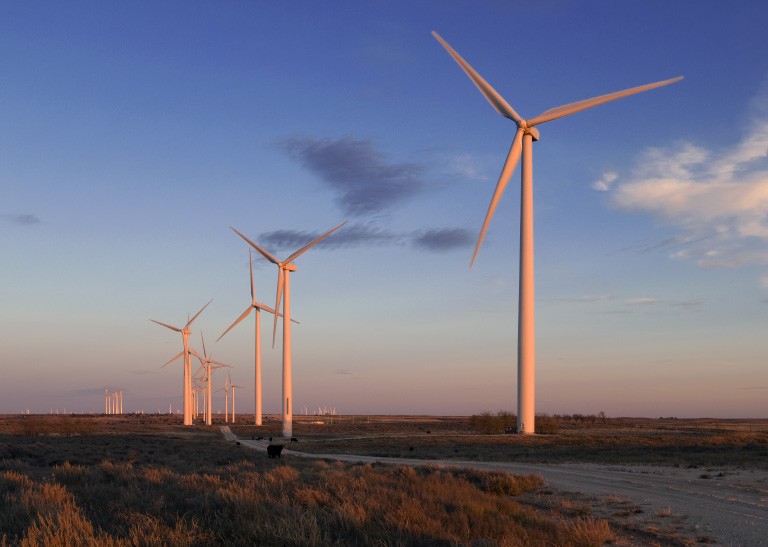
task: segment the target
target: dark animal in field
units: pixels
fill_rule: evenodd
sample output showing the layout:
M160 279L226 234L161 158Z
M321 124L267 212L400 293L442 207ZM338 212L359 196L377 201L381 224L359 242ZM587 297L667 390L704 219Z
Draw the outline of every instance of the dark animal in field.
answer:
M268 457L271 458L276 458L274 457L280 458L281 456L282 449L284 448L284 445L274 445L270 444L267 448Z
M240 446L238 445L241 445L240 441L238 441L237 440L236 445Z
M260 436L255 439L257 440L263 440L263 436Z
M298 442L298 439L293 437L290 440L290 442Z
M269 442L272 442L272 438L270 435L269 440Z
M409 446L409 451L413 451L414 449L414 448L412 445L410 448Z

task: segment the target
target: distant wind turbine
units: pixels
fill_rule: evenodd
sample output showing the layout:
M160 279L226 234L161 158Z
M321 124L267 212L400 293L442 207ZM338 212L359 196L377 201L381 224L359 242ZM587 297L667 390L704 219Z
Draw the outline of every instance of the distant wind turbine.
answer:
M209 300L209 302L200 309L186 324L182 329L171 325L154 320L151 321L182 334L183 344L183 351L171 360L172 361L182 355L184 359L183 394L183 425L192 425L192 409L191 392L192 388L191 375L191 364L188 338L191 331L189 328L194 321L211 302L213 300Z
M231 397L232 407L231 411L232 421L233 425L236 421L235 412L235 389L239 389L244 387L242 386L232 384L230 379L230 385L229 385L231 392Z
M205 425L212 425L211 405L212 401L212 372L217 369L224 367L231 368L231 366L212 359L208 356L203 336L201 331L201 339L203 348L204 358L195 352L194 354L201 363L200 369L204 369L205 371L204 379L206 387L205 419Z
M535 126L596 106L624 97L680 81L683 76L624 90L556 107L528 120L522 118L491 85L486 82L449 44L433 31L433 35L467 74L499 114L515 122L517 130L497 184L476 244L470 265L474 262L498 203L522 154L521 187L519 294L518 343L518 413L517 432L529 434L535 433L535 406L534 402L535 370L534 301L533 199L532 176L532 143L539 140L540 135Z
M319 236L292 254L283 261L281 261L249 239L233 227L229 227L268 260L278 267L278 275L273 336L273 348L276 332L278 315L280 311L281 297L283 304L283 368L282 411L283 437L288 438L292 436L292 387L290 321L290 272L296 271L296 267L292 262L302 254L343 226L346 221Z
M255 425L262 425L262 411L261 358L260 311L263 310L275 315L275 310L265 304L261 303L256 300L254 282L251 250L249 247L250 280L251 296L251 303L246 309L224 332L217 340L217 342L235 326L249 315L251 310L254 309L255 325L255 406L254 421ZM295 323L299 322L291 319Z

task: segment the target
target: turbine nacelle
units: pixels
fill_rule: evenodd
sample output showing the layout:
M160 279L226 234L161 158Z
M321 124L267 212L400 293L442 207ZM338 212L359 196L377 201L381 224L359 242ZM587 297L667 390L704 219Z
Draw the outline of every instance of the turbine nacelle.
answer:
M523 130L524 134L531 135L533 142L538 141L540 137L540 134L537 128L528 126L526 120L522 120L518 127Z
M293 272L297 270L297 268L294 263L285 264L281 263L279 266L282 270L290 272Z

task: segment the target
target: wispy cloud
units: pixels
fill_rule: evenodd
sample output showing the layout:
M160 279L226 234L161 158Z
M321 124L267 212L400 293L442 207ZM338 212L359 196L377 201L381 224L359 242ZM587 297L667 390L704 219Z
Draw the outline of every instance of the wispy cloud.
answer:
M401 237L382 229L366 224L353 224L343 228L317 244L317 248L334 249L354 247L364 245L379 245L397 243ZM263 233L258 237L258 241L266 247L271 249L288 250L294 250L298 249L320 235L321 232L314 232L291 230L279 230Z
M452 174L460 177L465 180L484 181L489 178L482 172L482 169L474 157L466 154L460 154L451 157L448 164L448 171Z
M306 168L315 174L336 193L336 201L343 212L350 216L360 216L388 210L418 193L424 186L422 175L425 169L421 164L409 162L399 163L387 161L383 154L376 148L371 140L346 137L334 140L329 138L321 139L294 136L283 140L277 143L290 157L298 161Z
M736 267L768 263L768 116L764 113L755 119L741 141L722 151L712 151L690 143L680 143L671 148L653 148L646 151L628 179L611 187L613 203L622 209L650 213L680 232L669 241L684 247L671 254L674 258L692 260L701 268ZM767 276L760 280L764 286L768 285Z
M324 248L329 250L362 246L381 245L411 245L420 249L435 252L445 252L468 247L472 245L471 234L468 230L460 228L447 228L398 233L379 228L372 224L353 224L345 227L317 244L317 248ZM293 251L300 248L307 243L318 236L321 232L316 232L289 230L278 230L260 234L257 239L260 244L269 249Z
M4 220L11 223L18 225L25 226L35 225L40 223L41 221L38 216L34 214L24 213L18 213L16 214L5 214L0 216Z
M615 295L606 294L604 295L583 295L556 299L562 302L580 304L591 304L612 302L617 303L624 307L624 310L612 310L615 312L627 313L626 308L650 306L663 305L679 308L690 311L700 307L705 301L700 298L696 298L685 300L667 300L651 297L622 298Z
M465 248L471 246L473 242L471 233L468 230L460 228L446 228L442 229L436 229L412 233L412 243L415 247L431 251L448 251L460 248Z
M659 304L663 303L663 301L655 298L647 297L641 297L639 298L632 298L625 301L625 305L630 306L647 306Z
M583 303L587 303L600 302L612 300L616 298L611 295L581 295L581 296L559 299L568 302Z
M610 171L612 172L606 172L602 174L601 178L596 181L592 184L593 189L600 191L608 191L613 183L618 179L618 173Z

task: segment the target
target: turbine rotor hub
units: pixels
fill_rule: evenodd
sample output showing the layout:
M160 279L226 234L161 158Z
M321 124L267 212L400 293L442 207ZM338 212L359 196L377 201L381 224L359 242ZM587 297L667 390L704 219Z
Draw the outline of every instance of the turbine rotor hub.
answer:
M296 271L296 266L292 263L288 263L290 264L281 264L281 269L291 272Z
M540 136L539 131L535 127L529 126L527 120L519 120L521 121L517 124L519 128L523 130L524 134L531 135L533 141L538 141Z

